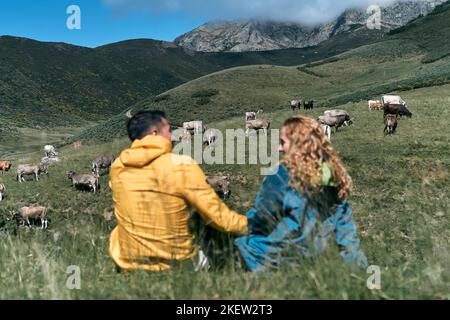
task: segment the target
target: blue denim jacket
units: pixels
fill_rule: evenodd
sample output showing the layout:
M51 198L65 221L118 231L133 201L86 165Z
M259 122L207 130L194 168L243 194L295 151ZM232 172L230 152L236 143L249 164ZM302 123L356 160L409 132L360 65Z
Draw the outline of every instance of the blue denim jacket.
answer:
M268 176L264 181L253 208L246 214L249 220L249 235L236 239L235 244L250 271L266 271L278 268L281 262L286 262L296 264L300 255L309 256L322 252L326 247L330 239L334 239L340 248L340 253L346 263L353 266L368 267L367 258L360 248L355 226L352 217L352 209L347 201L342 202L337 199L337 189L331 185L327 186L336 196L331 210L329 206L325 210L317 201L313 202L309 196L299 194L294 188L289 186L289 170L283 165L279 165L276 174ZM322 179L322 184L330 184L330 179Z

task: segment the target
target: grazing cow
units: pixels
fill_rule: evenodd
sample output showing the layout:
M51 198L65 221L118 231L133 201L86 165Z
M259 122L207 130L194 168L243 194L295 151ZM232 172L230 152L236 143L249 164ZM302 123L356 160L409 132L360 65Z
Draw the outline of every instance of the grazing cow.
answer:
M55 147L51 145L47 145L44 147L44 151L45 157L51 158L58 157L58 153L56 151Z
M258 115L259 115L263 113L263 110L258 110L258 112L246 112L246 121L256 120Z
M354 119L350 117L349 113L347 111L340 109L336 109L334 110L329 110L324 112L324 116L338 117L344 119L344 122L339 126L347 127L354 124Z
M115 156L111 155L106 155L108 156L101 156L96 159L92 161L92 172L96 173L96 174L100 175L102 169L109 169L114 162L115 160Z
M290 105L292 110L295 111L296 108L301 109L301 107L304 102L303 100L292 100L291 102L290 100Z
M203 143L207 145L209 147L213 147L213 146L216 141L218 137L216 130L212 129L208 129L205 134L203 138Z
M399 115L401 117L413 118L412 117L412 113L409 111L407 107L402 105L400 108Z
M310 110L314 109L314 101L312 100L308 101L304 101L304 110Z
M320 125L324 133L328 140L329 141L331 142L331 127L327 125L322 124Z
M345 125L347 121L347 125L348 124L353 121L352 120L349 115L343 116L345 115L333 116L326 114L328 115L320 116L317 120L320 124L327 125L334 129L335 133L341 127Z
M384 105L381 101L377 100L370 100L368 101L369 111L376 110L382 110L384 106Z
M27 164L23 165L19 165L17 169L17 174L16 178L20 183L25 182L25 178L22 176L27 175L34 175L36 181L39 181L39 175L42 174L48 174L48 164L45 163L41 163L37 165L31 165Z
M394 104L386 103L384 106L384 116L389 115L395 115L395 116L399 115L401 109L403 105L399 104Z
M0 183L0 203L3 199L6 191L6 189L5 185Z
M384 122L385 126L384 131L385 136L388 135L393 136L391 135L395 134L398 122L397 116L389 114L384 117Z
M202 121L192 121L190 122L184 122L183 124L183 128L186 132L190 130L194 130L194 134L198 134L203 133L206 129L205 125L204 127Z
M41 222L41 228L43 229L48 227L48 221L46 218L47 207L22 207L17 211L16 215L16 219L19 223L20 220L24 221L31 227L30 219L35 218L40 218Z
M100 188L99 180L99 176L98 175L94 173L86 174L79 174L75 172L71 171L67 173L68 177L72 182L72 187L74 187L77 189L88 189L93 191L94 193L99 192Z
M2 160L0 160L0 170L2 171L2 175L4 175L4 173L9 171L12 165L10 161Z
M212 188L216 190L216 192L224 198L228 198L230 194L230 178L227 176L207 176L207 180L208 184L210 184Z
M383 105L390 104L395 104L406 105L406 103L400 96L392 95L385 95L382 97L382 101Z
M263 130L264 133L267 134L267 131L270 127L271 121L269 120L252 120L246 122L246 135L248 135L251 129L252 130Z

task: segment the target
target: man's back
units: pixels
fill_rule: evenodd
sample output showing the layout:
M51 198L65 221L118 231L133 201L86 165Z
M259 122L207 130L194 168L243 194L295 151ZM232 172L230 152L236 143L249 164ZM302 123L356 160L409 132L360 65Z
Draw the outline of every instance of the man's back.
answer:
M156 271L169 269L171 265L177 261L186 260L197 254L193 246L193 237L189 232L189 205L193 205L203 217L216 228L231 232L247 233L247 218L234 212L226 207L207 183L205 176L199 167L191 158L172 154L172 146L170 141L160 136L148 136L141 140L136 140L130 149L125 150L112 166L110 185L113 191L113 197L118 225L111 235L110 254L119 267L126 270L139 269Z

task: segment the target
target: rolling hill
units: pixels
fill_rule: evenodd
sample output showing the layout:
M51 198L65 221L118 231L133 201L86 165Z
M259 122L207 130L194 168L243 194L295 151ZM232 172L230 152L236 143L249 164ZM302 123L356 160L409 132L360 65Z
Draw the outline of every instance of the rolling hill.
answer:
M150 97L139 102L130 109L134 112L143 109L160 109L167 112L171 121L177 125L188 120L201 119L207 123L214 122L241 115L246 111L262 109L269 112L288 108L288 100L295 98L315 99L317 106L329 107L378 96L385 93L443 84L450 82L450 57L447 53L450 48L448 22L450 18L450 1L436 8L430 16L418 18L406 26L384 37L382 41L360 47L325 60L294 67L267 65L238 67L225 70L191 81L156 97ZM123 113L80 134L76 139L105 141L125 134L124 129L125 117Z
M236 66L260 64L295 65L318 60L378 40L381 34L368 36L362 33L332 39L317 47L266 52L232 53L197 53L188 51L171 43L151 40L131 40L104 46L93 49L74 46L62 43L44 43L28 39L5 36L0 38L0 119L13 126L28 127L49 127L69 125L82 125L86 121L95 121L104 120L145 98L157 95L186 82L217 71Z

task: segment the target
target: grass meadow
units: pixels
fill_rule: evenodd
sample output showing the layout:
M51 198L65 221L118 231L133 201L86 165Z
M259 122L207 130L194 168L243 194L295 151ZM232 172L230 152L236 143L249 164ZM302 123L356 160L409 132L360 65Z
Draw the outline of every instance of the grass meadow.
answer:
M218 237L225 248L218 253L223 263L212 271L196 273L189 268L159 273L134 272L130 273L117 273L107 251L110 233L115 225L115 219L108 214L112 205L107 174L101 178L101 194L85 193L73 190L65 174L69 170L89 173L91 160L99 155L111 153L118 154L130 144L124 138L101 144L89 143L76 150L70 144L59 150L64 161L51 167L48 176L43 176L39 182L30 181L23 184L16 183L14 172L18 163L39 161L42 151L8 156L14 163L13 170L0 178L7 188L6 198L0 205L0 299L418 299L450 299L450 269L449 160L450 148L448 126L450 114L450 85L400 92L414 114L412 119L400 121L396 136L384 138L382 112L375 111L369 112L365 101L338 106L349 111L356 123L332 136L333 144L338 151L354 180L355 187L350 199L362 246L372 264L381 268L381 290L369 290L366 285L369 274L364 270L349 270L333 246L324 254L313 259L301 259L301 266L297 268L286 267L277 272L256 274L244 272L234 260L231 234ZM257 165L202 165L206 173L228 173L233 176L232 195L227 201L228 205L243 213L251 207L262 179ZM17 226L11 219L11 211L31 203L49 207L50 228L46 230ZM81 290L67 289L68 266L79 266L81 273ZM279 128L284 120L294 113L287 108L263 115L273 120L273 128ZM222 122L208 123L209 128L243 128L243 117L237 117ZM317 108L306 113L315 118L326 109Z

